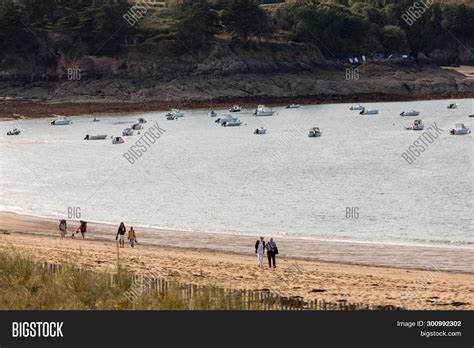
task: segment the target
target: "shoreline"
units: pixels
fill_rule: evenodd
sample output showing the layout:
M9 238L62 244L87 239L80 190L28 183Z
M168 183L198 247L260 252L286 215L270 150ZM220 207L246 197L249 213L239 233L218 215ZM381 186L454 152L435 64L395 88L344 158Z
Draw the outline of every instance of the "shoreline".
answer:
M307 237L273 236L279 245L282 256L294 259L352 265L363 265L377 267L425 270L434 266L447 272L474 274L474 248L466 245L453 246L449 245L410 245L356 241L345 241L325 239L318 239ZM247 255L251 252L258 233L254 235L219 232L211 232L141 227L134 225L140 241L147 245L192 250L204 250L223 253L233 253L239 255ZM57 236L57 227L58 219L19 214L11 212L0 211L0 220L3 226L10 226L8 230L12 232L27 233L36 235ZM113 241L118 226L108 223L88 222L88 239L100 241ZM78 221L69 220L67 224L75 229L79 226ZM1 227L0 233L6 228ZM126 223L127 228L131 224Z
M18 99L3 97L0 101L0 120L50 118L52 114L61 114L71 116L100 115L120 114L125 113L158 112L167 111L178 106L182 109L210 109L211 100L164 101L160 100L136 101L129 101L100 99L85 101L85 97L77 98L77 101L65 101L61 99L51 100ZM253 97L217 98L212 100L212 109L218 109L227 108L231 105L236 104L245 105L250 104L254 106L262 103L271 106L283 106L293 103L317 105L321 104L386 102L428 100L457 99L465 99L474 98L474 92L445 92L436 94L422 95L401 95L382 93L366 93L351 95L330 95L287 97Z
M436 265L417 270L407 268L352 264L295 258L285 252L285 242L279 241L280 254L277 258L277 269L271 269L266 267L260 271L256 266L256 259L253 253L253 239L246 252L204 249L198 242L203 236L195 236L193 247L163 242L156 244L143 243L146 232L137 229L138 246L133 249L127 245L122 249L117 248L114 236L110 236L106 226L89 225L85 241L78 234L74 240L70 236L60 239L57 230L57 222L25 217L13 217L0 212L0 250L29 256L38 261L53 263L69 262L81 267L112 272L118 261L130 271L140 274L148 273L193 284L205 284L228 288L253 290L268 289L282 293L287 296L300 296L308 300L315 299L336 302L360 302L365 304L398 306L408 309L446 309L465 310L474 309L474 274L446 271ZM77 223L69 222L68 231L76 230ZM179 235L179 240L185 240L187 236ZM469 260L460 258L468 264Z

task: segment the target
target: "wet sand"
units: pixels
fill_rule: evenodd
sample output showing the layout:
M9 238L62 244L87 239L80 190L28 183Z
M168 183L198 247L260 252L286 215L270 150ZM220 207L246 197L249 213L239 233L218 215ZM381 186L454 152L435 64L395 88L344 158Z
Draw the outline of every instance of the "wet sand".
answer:
M288 296L301 296L307 299L334 301L360 302L373 305L388 305L399 306L409 309L474 309L474 251L468 248L461 249L372 245L368 244L279 238L277 242L280 250L276 269L257 269L253 247L256 237L136 228L139 244L134 250L128 246L119 250L114 239L117 226L89 223L85 241L78 236L60 239L57 230L58 221L9 213L0 213L0 250L21 252L39 260L57 263L68 261L84 267L113 271L119 257L121 263L133 272L150 272L157 276L176 278L184 282L242 289L260 289L267 288ZM77 230L78 222L69 222L68 231Z

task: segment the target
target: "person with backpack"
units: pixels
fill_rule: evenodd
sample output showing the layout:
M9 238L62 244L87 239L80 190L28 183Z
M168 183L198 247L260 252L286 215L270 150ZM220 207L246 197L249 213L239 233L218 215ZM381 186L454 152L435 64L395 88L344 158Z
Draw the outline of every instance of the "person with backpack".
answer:
M119 243L119 246L123 248L124 246L124 236L126 232L126 228L123 222L121 222L118 229L116 237L116 241L117 239Z
M270 269L272 266L272 260L273 262L273 268L276 268L276 256L278 253L278 249L276 244L273 240L273 238L270 238L269 242L267 242L265 246L266 246L268 261Z
M135 244L137 244L136 235L134 230L133 227L131 227L128 233L128 239L132 248L134 248Z
M258 262L258 267L261 268L263 267L263 261L265 250L265 246L264 237L260 237L260 239L256 241L255 248L255 253L257 254Z
M67 230L67 225L66 220L62 219L59 224L60 237L63 238L65 237L67 233L66 228Z

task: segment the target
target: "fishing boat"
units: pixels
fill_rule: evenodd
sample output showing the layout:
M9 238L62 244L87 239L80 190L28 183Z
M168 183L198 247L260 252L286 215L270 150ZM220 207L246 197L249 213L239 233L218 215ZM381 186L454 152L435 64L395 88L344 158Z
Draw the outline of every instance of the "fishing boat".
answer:
M253 133L256 134L266 134L267 129L266 129L262 127L258 128L256 128Z
M217 113L216 112L212 110L212 112L211 110L208 114L208 116L212 117L216 117L217 115Z
M254 114L256 116L271 116L276 112L263 105L259 105L255 111Z
M288 109L293 109L300 108L300 104L291 104L285 107Z
M232 120L228 120L221 123L221 126L228 127L239 126L241 125L241 121L237 118L233 118Z
M124 143L124 139L121 137L112 137L112 144L120 144Z
M359 114L362 115L369 115L378 114L378 110L372 109L368 109L364 108Z
M415 119L412 125L405 126L405 129L408 130L423 130L424 128L424 124L423 124L421 119Z
M91 135L87 134L84 139L85 140L103 140L107 138L107 135Z
M137 123L136 123L132 125L131 128L131 129L135 130L139 130L143 129L143 126L141 124Z
M147 123L147 120L143 118L138 118L136 123L140 124L144 124Z
M408 110L410 111L402 111L404 112L400 113L400 116L418 116L420 113L418 111L412 110Z
M172 109L171 111L166 114L166 116L172 115L173 116L176 118L180 117L184 117L184 112L183 112L179 109Z
M463 123L456 123L454 126L454 128L450 130L450 134L453 135L463 135L471 133L470 129L466 127L465 126Z
M7 132L7 135L18 135L22 132L19 129L15 128L11 129L11 130Z
M320 137L322 134L322 132L319 127L314 127L309 130L308 137Z
M448 105L447 108L448 109L456 109L457 108L457 104L456 103L452 103Z
M365 107L359 104L355 105L354 105L350 107L350 110L354 110L359 111L364 110Z
M238 105L233 105L229 110L229 112L239 112L241 111L241 107Z
M68 125L72 123L72 121L66 116L61 116L57 115L57 119L52 121L51 120L51 125Z
M129 128L125 128L122 132L122 136L133 136L134 132L133 129Z
M220 123L221 124L225 122L231 122L237 120L238 120L238 118L231 116L233 115L227 114L225 115L223 115L223 117L218 118L213 122L218 123Z

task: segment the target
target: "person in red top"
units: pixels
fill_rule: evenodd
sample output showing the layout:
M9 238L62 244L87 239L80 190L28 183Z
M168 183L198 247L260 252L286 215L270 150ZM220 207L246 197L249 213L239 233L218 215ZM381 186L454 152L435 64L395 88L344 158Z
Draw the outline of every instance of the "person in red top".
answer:
M86 227L87 222L83 221L80 221L80 225L78 229L76 230L76 234L80 231L82 235L83 239L85 239Z

